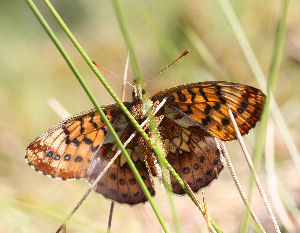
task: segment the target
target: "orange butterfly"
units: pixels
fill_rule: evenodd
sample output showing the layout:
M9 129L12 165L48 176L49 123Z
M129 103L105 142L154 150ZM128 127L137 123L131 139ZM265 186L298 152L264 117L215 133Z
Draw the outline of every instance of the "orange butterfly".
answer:
M152 96L151 101L159 102L168 97L166 102L156 115L160 120L159 129L166 153L167 159L182 179L186 181L195 192L209 184L219 174L223 167L222 153L218 146L216 139L225 141L235 139L236 135L228 113L228 106L232 111L242 135L247 133L256 123L261 115L265 96L260 90L246 85L236 83L217 81L212 81L183 85L164 90ZM46 175L64 179L87 178L91 184L117 151L118 147L96 110L93 109L73 116L57 124L35 139L27 148L25 158L30 166ZM97 184L95 191L109 198L121 203L136 204L147 200L122 154L113 164ZM151 195L155 195L150 174L157 175L155 171L154 156L150 148L140 135L136 135L126 148L134 163L148 188ZM116 103L102 107L107 117L114 126L123 143L136 130ZM141 108L142 104L141 100L135 98L132 103L124 103L128 109ZM185 192L171 175L171 184L174 192L180 194ZM142 114L137 114L136 118L140 123L146 118Z

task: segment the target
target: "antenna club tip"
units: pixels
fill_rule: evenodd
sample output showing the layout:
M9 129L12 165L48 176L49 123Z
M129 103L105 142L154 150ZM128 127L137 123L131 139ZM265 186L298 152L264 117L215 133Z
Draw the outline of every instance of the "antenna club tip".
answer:
M191 50L188 50L184 51L183 55L187 55L190 51Z

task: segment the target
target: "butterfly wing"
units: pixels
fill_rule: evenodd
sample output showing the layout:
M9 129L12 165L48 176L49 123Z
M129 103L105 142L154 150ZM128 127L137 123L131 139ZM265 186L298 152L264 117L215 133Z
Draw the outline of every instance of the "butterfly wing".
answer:
M228 108L229 106L234 115L240 131L242 135L246 134L252 128L253 128L261 115L265 96L260 90L246 85L236 83L216 81L209 82L202 82L174 87L158 93L152 97L152 101L161 101L164 97L168 97L167 102L164 106L172 106L185 114L199 124L213 136L223 141L231 140L236 138L234 129L228 113Z
M200 126L179 111L173 108L168 108L165 112L165 116L159 127L166 151L167 155L167 159L182 179L186 181L195 192L211 183L217 176L224 166L222 153L216 140ZM100 193L106 197L121 203L136 204L143 202L147 200L134 175L127 163L123 155L121 155L116 160L109 168L97 184L95 191ZM142 143L143 139L138 134L126 147L127 150L144 181L151 195L155 195L148 169L145 165L145 156L150 156L150 153L145 154L147 150ZM88 172L88 179L90 183L94 182L118 150L118 146L113 142L109 142L105 139L100 149L92 162ZM120 138L123 144L135 130L134 126L130 125L122 131ZM179 185L173 176L171 176L171 182L173 191L178 194L183 194L184 190Z
M108 131L99 114L95 109L94 109L80 113L65 120L57 124L45 132L37 138L27 147L25 158L30 166L46 175L56 178L69 179L86 177L87 170L95 153ZM116 104L102 107L111 123L112 123L123 113ZM126 105L130 105L127 102Z
M147 201L147 200L139 184L125 159L125 157L121 154L103 175L103 176L97 184L95 190L96 192L100 193L104 196L120 203L135 204ZM101 147L94 158L88 171L88 179L90 183L94 182L119 149L115 142L108 142L106 138ZM127 152L131 157L138 171L146 185L151 195L156 195L147 169L144 163L144 155L143 150L139 144L139 137L135 136L132 140L126 147ZM123 143L128 139L135 130L134 126L130 125L121 132L120 138Z
M159 127L167 155L167 159L171 165L176 171L182 179L186 181L194 192L195 192L211 183L218 175L224 167L223 160L223 156L217 141L213 136L208 133L200 126L183 114L182 114L177 110L173 108L168 108L165 113L165 117ZM173 191L178 194L182 194L185 193L173 176L171 176L171 183Z

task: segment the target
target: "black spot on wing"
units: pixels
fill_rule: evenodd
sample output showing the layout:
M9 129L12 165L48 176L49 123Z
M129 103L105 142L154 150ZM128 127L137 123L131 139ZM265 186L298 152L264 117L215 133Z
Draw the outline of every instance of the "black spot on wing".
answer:
M86 137L84 137L83 140L86 144L91 144L94 142L92 140Z
M185 97L185 93L184 95L179 89L176 93L177 93L179 101L184 102L188 101L187 100L186 95Z
M205 115L208 115L209 114L211 110L211 106L209 105L207 105L204 111Z
M84 159L79 155L75 157L74 161L76 162L80 162Z
M202 88L203 87L199 87L199 92L205 100L206 101L208 101L207 97L205 93Z
M70 154L66 154L64 157L65 162L66 161L69 161L71 159L71 155Z
M196 95L192 90L193 89L188 88L187 90L191 95L191 101L194 102Z
M230 122L227 118L223 118L221 121L224 126L228 125Z
M74 138L72 142L76 145L74 146L78 146L77 147L81 144L80 143L77 139L76 137L75 140Z
M183 111L184 113L188 115L193 114L193 112L191 108L191 105L187 105L187 110Z

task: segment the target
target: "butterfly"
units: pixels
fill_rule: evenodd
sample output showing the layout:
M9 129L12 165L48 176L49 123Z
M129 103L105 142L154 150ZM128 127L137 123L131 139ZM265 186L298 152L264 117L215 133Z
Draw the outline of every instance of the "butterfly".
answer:
M158 127L166 154L166 158L181 178L187 182L191 188L195 192L211 183L218 175L224 167L223 156L216 139L226 141L236 139L236 134L228 113L228 107L230 107L242 135L248 133L250 129L254 127L262 112L265 96L259 89L242 84L222 81L208 81L178 86L161 91L151 97L153 103L160 102L167 97L166 102L155 116L161 120ZM39 136L27 147L25 159L35 170L54 178L69 179L87 178L91 184L119 149L96 109L92 109L67 118L60 122ZM95 191L106 197L121 203L138 204L147 200L123 155L121 155L111 166L95 187ZM150 148L138 133L126 147L128 153L134 162L151 195L155 195L151 177L157 175L154 155ZM126 141L135 130L131 122L116 103L101 107L114 127L122 142ZM140 99L134 98L132 102L124 102L125 107L132 112L143 105ZM184 191L171 174L170 179L173 192L182 195ZM144 116L136 113L135 117L139 123L143 121Z

